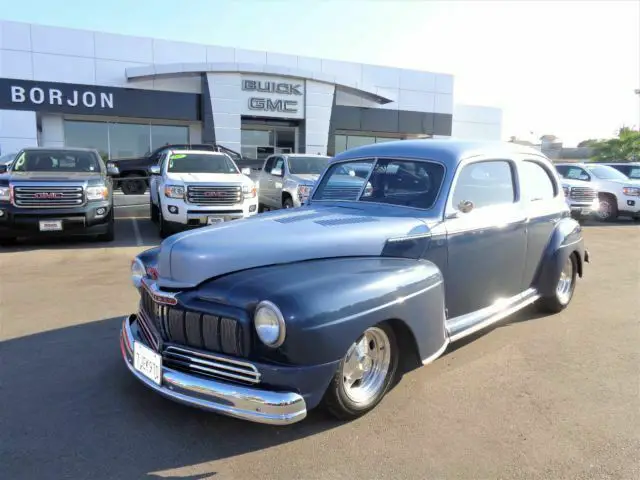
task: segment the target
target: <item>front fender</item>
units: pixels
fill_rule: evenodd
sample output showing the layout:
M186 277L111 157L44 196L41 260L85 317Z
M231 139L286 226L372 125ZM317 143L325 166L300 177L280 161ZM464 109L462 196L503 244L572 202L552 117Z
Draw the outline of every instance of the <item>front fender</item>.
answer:
M250 319L258 302L268 300L278 305L284 316L287 330L284 344L277 351L264 346L254 333L253 350L258 358L293 365L318 365L336 361L342 358L349 347L365 329L380 322L393 319L403 321L414 338L421 359L427 358L440 349L445 342L444 291L441 271L433 263L423 260L371 257L316 260L258 268L235 273L202 284L198 289L199 298L221 299L246 311Z
M571 218L565 217L560 220L556 225L548 243L539 266L534 285L538 291L543 296L549 296L554 294L560 272L571 254L577 251L578 257L578 273L582 277L583 262L585 259L585 251L582 227L577 221Z

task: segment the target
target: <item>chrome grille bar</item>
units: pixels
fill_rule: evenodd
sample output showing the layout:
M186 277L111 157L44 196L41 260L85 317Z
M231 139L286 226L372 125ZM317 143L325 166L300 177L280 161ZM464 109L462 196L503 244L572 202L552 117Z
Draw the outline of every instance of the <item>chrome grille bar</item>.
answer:
M186 199L188 203L197 205L230 206L235 205L243 202L243 194L241 185L188 185L187 190Z
M574 200L581 201L593 201L597 195L595 190L589 187L572 187L570 191L570 198Z
M27 208L46 208L75 207L84 205L85 201L83 187L79 186L41 185L43 186L13 186L13 203L16 207Z

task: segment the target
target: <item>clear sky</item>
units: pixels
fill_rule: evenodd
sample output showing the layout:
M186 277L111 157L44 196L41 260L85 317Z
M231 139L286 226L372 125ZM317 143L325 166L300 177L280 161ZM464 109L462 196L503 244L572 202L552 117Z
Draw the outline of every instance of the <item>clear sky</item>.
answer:
M538 0L468 1L400 0L113 0L92 2L88 0L3 0L0 15L2 19L246 48L455 74L455 102L460 103L496 106L504 110L503 135L531 139L531 135L556 134L571 146L584 139L610 137L621 124L640 126L640 98L633 90L640 87L640 0L570 0L566 1Z

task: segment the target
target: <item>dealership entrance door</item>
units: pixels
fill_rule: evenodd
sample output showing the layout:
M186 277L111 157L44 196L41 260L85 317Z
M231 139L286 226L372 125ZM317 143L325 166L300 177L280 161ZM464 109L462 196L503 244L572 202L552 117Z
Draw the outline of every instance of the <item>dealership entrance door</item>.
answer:
M243 119L241 130L241 151L244 158L256 160L264 160L270 155L280 153L298 153L298 138L299 128L294 122L278 122L255 120L247 120Z

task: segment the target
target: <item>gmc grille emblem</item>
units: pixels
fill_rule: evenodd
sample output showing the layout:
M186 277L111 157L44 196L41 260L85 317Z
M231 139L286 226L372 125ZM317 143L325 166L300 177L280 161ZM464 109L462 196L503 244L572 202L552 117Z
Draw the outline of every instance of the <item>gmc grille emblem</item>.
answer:
M215 191L207 191L203 193L205 197L220 197L224 196L224 194L223 192Z
M52 192L43 192L39 193L35 193L33 198L40 199L52 199L63 198L63 194L62 193Z

